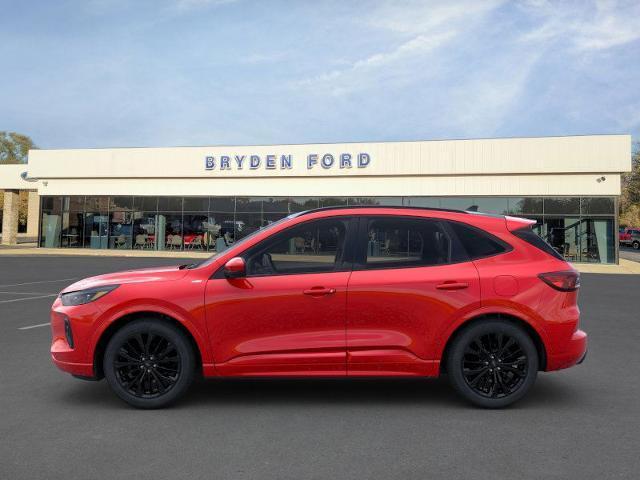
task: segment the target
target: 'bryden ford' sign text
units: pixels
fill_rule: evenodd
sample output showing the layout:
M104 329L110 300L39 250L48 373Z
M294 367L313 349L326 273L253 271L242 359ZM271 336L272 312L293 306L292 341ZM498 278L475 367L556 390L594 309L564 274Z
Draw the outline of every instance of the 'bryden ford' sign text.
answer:
M231 155L209 156L205 156L205 170L241 170L245 169L254 170L262 169L269 170L285 170L292 169L296 160L292 154L286 155ZM334 168L349 169L354 167L359 168L364 168L368 167L371 161L370 155L366 153L360 153L356 154L344 153L335 156L329 153L320 155L318 154L308 154L305 160L307 169L310 170L317 168L330 169Z

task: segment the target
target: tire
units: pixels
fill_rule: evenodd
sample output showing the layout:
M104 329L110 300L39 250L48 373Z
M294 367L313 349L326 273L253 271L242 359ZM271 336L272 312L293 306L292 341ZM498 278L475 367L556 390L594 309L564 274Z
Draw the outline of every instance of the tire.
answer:
M632 245L633 249L638 250L640 249L640 242L636 241L634 241Z
M183 333L170 323L156 319L140 319L127 324L115 333L108 343L104 355L104 373L109 385L115 394L130 405L138 408L147 409L161 408L169 405L185 394L194 378L195 372L195 357L192 345Z
M539 365L536 347L527 332L515 324L497 319L491 319L470 325L454 339L448 354L446 366L449 380L455 390L467 400L479 407L488 408L500 408L508 406L523 397L531 388L535 382Z

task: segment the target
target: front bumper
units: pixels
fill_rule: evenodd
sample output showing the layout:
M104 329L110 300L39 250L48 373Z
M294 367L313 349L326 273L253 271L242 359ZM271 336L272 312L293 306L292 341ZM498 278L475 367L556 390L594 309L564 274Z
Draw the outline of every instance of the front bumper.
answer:
M573 334L562 350L549 356L547 360L547 371L557 370L567 368L583 362L586 356L588 340L586 332L577 329Z
M52 362L61 370L71 374L86 377L95 377L91 353L87 350L86 345L88 344L87 329L96 313L95 307L91 306L71 307L62 307L59 297L54 303L50 315L50 320L52 336L52 341L50 350ZM68 323L69 332L65 330L65 319Z

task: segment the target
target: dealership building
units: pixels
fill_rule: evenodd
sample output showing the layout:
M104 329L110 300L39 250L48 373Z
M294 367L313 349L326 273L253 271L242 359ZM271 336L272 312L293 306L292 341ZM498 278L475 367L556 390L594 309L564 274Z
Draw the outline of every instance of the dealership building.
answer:
M37 239L38 246L51 248L221 251L249 233L294 212L327 206L362 205L395 205L459 209L526 217L536 220L535 231L571 262L617 263L617 215L622 173L631 169L631 139L629 135L592 135L588 136L290 145L30 150L28 164L0 166L0 189L4 190L2 243L13 244L19 227ZM18 220L19 192L29 190L27 222Z

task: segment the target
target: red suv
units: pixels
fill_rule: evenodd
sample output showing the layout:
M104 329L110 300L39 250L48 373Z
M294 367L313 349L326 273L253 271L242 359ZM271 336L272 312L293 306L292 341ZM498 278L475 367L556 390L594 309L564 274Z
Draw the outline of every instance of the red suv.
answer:
M402 207L350 207L321 209L294 214L256 232L200 264L122 272L89 278L67 287L54 302L51 313L53 362L61 369L88 380L105 377L115 393L131 405L143 408L163 407L183 395L197 374L207 377L269 376L324 377L363 376L412 376L435 377L445 373L457 391L479 407L504 407L522 397L532 387L538 371L558 370L581 362L586 354L587 335L579 329L578 289L580 275L553 249L531 230L531 220L470 212Z

